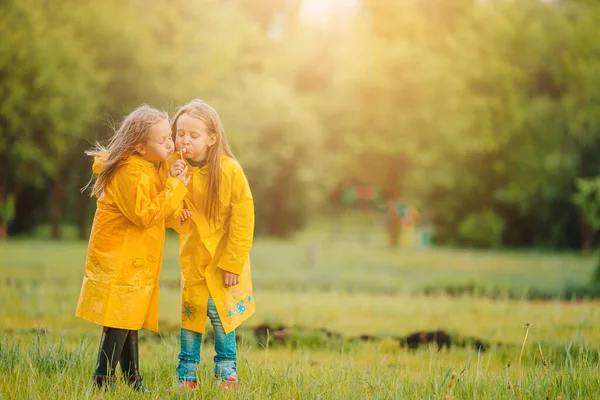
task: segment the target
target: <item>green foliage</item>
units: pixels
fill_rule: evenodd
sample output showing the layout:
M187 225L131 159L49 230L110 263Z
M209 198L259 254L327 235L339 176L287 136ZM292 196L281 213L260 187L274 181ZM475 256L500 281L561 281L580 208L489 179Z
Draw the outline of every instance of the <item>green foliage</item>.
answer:
M493 2L418 0L398 2L364 1L354 17L341 14L327 26L301 19L301 1L157 1L60 1L61 7L11 0L0 5L0 31L6 39L0 53L0 126L0 193L14 192L19 203L23 187L49 188L54 180L79 181L71 175L88 173L82 150L95 140L107 138L106 114L117 120L142 102L170 110L198 96L217 107L237 156L246 170L256 197L257 232L284 236L300 228L311 215L323 212L331 192L341 183L358 182L378 187L388 200L399 197L432 215L439 243L459 243L461 225L477 210L493 209L504 224L502 244L576 246L581 243L578 211L572 200L575 179L600 175L596 159L600 146L600 37L594 33L600 21L600 4L586 1L547 2L543 1ZM67 192L70 205L77 193Z
M256 206L257 224L257 232L281 236L302 227L310 209L321 200L323 193L322 189L327 179L319 156L322 152L322 128L299 100L295 98L289 88L273 80L254 81L249 79L239 91L235 99L223 105L221 114L226 122L231 122L227 129L231 132L243 132L243 135L229 135L234 152L243 166L249 178ZM247 113L239 112L243 106ZM258 91L263 95L257 98Z
M4 202L0 208L0 221L1 221L7 224L10 224L14 218L15 214L15 207L14 194L10 193L6 198Z
M64 15L60 9L49 4L39 4L29 1L7 1L0 7L1 17L0 31L5 39L0 54L0 65L1 75L0 96L3 100L0 109L1 132L0 137L0 168L10 169L10 181L23 185L28 184L42 185L45 177L55 177L58 173L60 161L67 157L77 139L84 137L86 124L97 112L98 103L97 96L103 76L97 71L81 42L76 38L72 25L62 23ZM0 185L5 187L7 183L3 178Z
M574 203L578 205L585 219L592 227L595 232L600 228L600 176L589 179L578 179L576 182L577 192L573 197ZM592 286L595 291L600 283L600 259L594 273L592 280ZM600 258L600 251L596 253Z
M573 197L573 201L579 206L583 213L585 218L592 226L596 230L600 229L600 177L596 177L591 179L578 179L576 182L577 192Z
M498 214L490 210L483 212L470 214L460 223L459 230L460 238L467 244L479 247L497 247L501 244L502 236L504 229L504 221Z

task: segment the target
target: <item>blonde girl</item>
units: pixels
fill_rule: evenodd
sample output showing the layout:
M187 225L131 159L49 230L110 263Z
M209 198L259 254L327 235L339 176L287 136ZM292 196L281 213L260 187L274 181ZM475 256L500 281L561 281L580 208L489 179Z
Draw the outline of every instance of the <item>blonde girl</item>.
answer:
M238 383L235 329L255 312L250 271L249 254L253 240L254 224L254 206L251 192L242 168L230 150L219 115L212 107L200 100L194 100L177 111L172 123L172 131L179 154L172 157L169 164L171 174L181 174L187 167L191 178L184 206L192 211L191 222L188 232L180 233L180 262L182 274L182 297L179 363L177 370L179 388L196 388L196 366L200 361L201 336L206 330L206 315L211 320L215 336L214 373L223 388L237 388Z
M169 122L166 114L147 106L141 106L128 115L115 132L107 148L98 147L86 153L97 158L93 168L97 176L91 192L98 200L88 247L84 277L76 313L77 316L101 325L103 328L93 380L101 388L114 388L116 364L120 363L126 380L135 390L146 391L139 371L138 342L138 330L142 328L158 331L159 278L165 232L165 220L172 215L181 215L181 207L187 192L186 185L189 181L186 168L181 169L178 174L169 176L162 184L155 164L168 160L174 151Z

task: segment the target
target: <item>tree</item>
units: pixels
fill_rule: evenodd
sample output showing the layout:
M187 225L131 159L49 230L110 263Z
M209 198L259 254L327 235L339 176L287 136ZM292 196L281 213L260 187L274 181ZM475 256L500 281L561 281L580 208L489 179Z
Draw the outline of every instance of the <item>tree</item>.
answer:
M5 207L10 195L16 202L26 185L41 187L47 179L54 180L59 176L61 159L69 152L74 142L83 135L99 104L96 93L104 77L96 71L90 59L85 54L84 49L74 36L70 26L56 23L61 18L57 10L48 4L40 4L26 0L4 2L0 8L3 36L7 38L0 50L0 96L4 99L0 108L0 172L0 207ZM5 230L7 221L3 219L0 223L0 230Z

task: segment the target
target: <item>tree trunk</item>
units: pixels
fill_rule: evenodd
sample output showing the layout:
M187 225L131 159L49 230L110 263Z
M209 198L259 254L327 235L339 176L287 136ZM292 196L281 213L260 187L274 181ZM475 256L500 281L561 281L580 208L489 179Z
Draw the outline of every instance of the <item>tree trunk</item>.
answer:
M78 235L79 239L84 240L88 238L88 232L86 224L88 207L90 200L90 198L87 191L82 193L78 193L77 206L77 213L76 217L77 219ZM78 188L83 188L87 183L87 178L86 174L79 172L78 177ZM81 166L80 172L83 170L83 166Z
M5 220L0 216L0 240L5 240L7 237L7 221L3 221ZM4 208L5 202L5 185L2 183L0 183L0 209Z
M64 181L59 178L52 182L52 192L51 215L51 236L56 239L60 238L60 225L61 213L62 205L64 197Z
M580 225L582 244L582 250L583 254L588 255L590 254L593 248L594 243L594 231L591 225L584 217L581 212L580 219Z
M389 203L387 212L388 220L388 226L387 224L388 232L388 246L391 248L396 248L399 242L401 231L401 219L398 210L398 202L394 202L390 204Z
M78 235L79 239L85 240L87 238L88 234L86 223L87 216L87 212L89 201L89 197L81 192L78 197L77 206L77 217Z

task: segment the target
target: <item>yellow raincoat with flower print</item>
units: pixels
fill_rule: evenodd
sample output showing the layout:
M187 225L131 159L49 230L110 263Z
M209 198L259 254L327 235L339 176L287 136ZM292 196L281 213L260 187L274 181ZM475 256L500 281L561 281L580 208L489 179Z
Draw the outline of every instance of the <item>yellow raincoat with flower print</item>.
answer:
M77 316L104 326L133 330L144 328L154 331L158 331L159 276L161 269L166 219L170 217L177 219L188 189L179 180L170 177L162 182L154 165L137 155L132 155L122 163L106 186L104 192L98 200L87 253L84 277L76 313ZM97 159L93 167L94 173L99 173L102 166L101 160Z
M208 165L200 168L189 166L190 181L184 207L192 211L191 223L187 231L178 230L180 234L180 262L182 277L182 327L187 330L204 333L206 329L207 306L209 295L213 298L225 332L230 333L255 312L255 304L252 289L249 255L253 240L254 226L254 205L252 196L247 180L239 163L224 154L221 158L221 175L218 214L214 225L209 223L204 213ZM232 287L225 287L224 282L223 271L228 271L240 275L240 283ZM175 154L166 165L167 170L160 172L163 178L167 176L168 168L178 159Z

